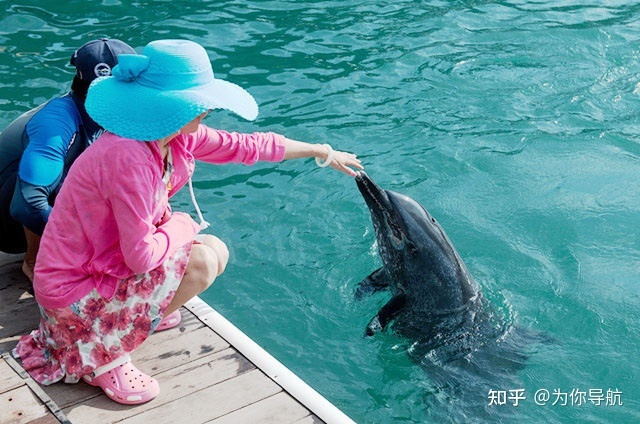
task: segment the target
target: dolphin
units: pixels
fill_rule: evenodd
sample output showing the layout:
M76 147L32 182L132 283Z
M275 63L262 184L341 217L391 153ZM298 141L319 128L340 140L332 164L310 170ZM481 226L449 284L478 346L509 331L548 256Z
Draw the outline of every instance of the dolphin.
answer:
M429 375L431 383L423 398L428 408L444 408L458 415L454 420L464 422L471 416L489 422L496 421L495 411L487 407L487 393L498 387L523 387L517 373L526 366L530 350L541 342L548 343L552 341L545 335L513 324L508 314L493 305L484 297L480 287L470 274L460 255L439 223L426 209L413 199L400 193L382 189L365 172L359 172L354 179L369 209L383 266L372 273L358 284L355 294L357 299L383 290L391 292L391 297L368 323L365 334L371 336L390 327L396 334L410 341L407 351L409 357L420 365Z
M391 324L396 333L416 340L422 352L436 352L445 361L464 355L476 348L475 344L481 343L487 333L496 333L496 326L491 322L495 314L486 313L486 302L462 259L438 221L419 203L404 194L382 189L364 172L359 172L354 179L370 211L380 256L383 265L359 283L355 295L357 299L382 290L391 291L391 298L368 323L365 334L370 336L385 329Z

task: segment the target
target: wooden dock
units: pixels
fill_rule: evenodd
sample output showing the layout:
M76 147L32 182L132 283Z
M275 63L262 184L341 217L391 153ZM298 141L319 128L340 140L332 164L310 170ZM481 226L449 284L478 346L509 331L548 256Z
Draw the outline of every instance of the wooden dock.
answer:
M9 354L20 337L38 326L39 314L29 283L20 271L21 259L0 253L0 423L31 423L35 424L68 423L211 423L221 424L226 423L354 423L350 419L199 299L195 298L181 309L182 323L176 328L153 334L132 356L135 364L143 371L155 377L160 382L161 392L157 398L145 404L134 406L121 405L108 399L100 389L81 382L77 384L58 383L50 386L42 386L35 382Z

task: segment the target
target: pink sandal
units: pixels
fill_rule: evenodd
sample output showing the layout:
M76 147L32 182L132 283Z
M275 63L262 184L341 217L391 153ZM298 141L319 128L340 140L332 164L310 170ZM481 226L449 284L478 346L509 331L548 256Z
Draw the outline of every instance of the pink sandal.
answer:
M131 405L144 403L153 399L159 394L160 390L157 380L145 374L138 369L129 361L117 366L97 376L86 375L82 378L90 385L100 387L108 397L118 403Z
M178 309L170 314L163 317L155 331L161 331L170 329L175 327L179 325L181 321L181 314Z

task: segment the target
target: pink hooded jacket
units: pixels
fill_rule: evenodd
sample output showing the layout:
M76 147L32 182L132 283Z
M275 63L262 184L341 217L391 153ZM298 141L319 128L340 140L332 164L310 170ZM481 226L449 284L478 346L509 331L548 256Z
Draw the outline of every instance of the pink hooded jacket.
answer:
M118 280L149 271L157 267L180 247L192 241L201 228L188 214L170 211L169 198L188 182L195 168L194 159L216 164L233 163L253 164L258 161L282 161L285 151L285 137L272 133L241 134L224 132L200 125L196 133L178 135L170 144L174 169L171 178L171 191L167 193L167 186L163 181L163 160L157 143L147 143L123 138L106 132L75 161L60 191L42 237L35 272L34 289L37 302L46 308L66 307L79 300L95 288L105 299L112 299Z

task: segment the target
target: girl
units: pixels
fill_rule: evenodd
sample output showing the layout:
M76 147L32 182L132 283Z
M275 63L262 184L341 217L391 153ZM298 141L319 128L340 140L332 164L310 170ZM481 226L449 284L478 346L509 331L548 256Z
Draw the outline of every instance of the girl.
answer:
M214 235L198 235L202 227L188 215L170 210L169 198L188 182L194 170L194 158L214 164L231 163L253 164L257 161L279 161L293 158L314 157L321 166L329 165L352 176L363 167L354 154L332 150L329 145L317 145L291 140L274 133L237 134L216 130L200 124L210 109L224 108L252 121L258 115L258 107L251 95L237 85L215 78L206 50L198 44L184 40L160 40L148 44L141 54L121 54L111 76L97 79L88 90L86 111L106 132L81 155L70 170L44 232L35 269L34 291L42 316L39 328L21 339L14 352L35 380L46 385L62 380L73 384L81 378L92 385L101 387L111 399L124 404L137 404L152 400L159 392L158 382L135 367L128 356L154 331L177 325L181 319L178 308L191 298L208 288L225 269L229 255L225 244Z

